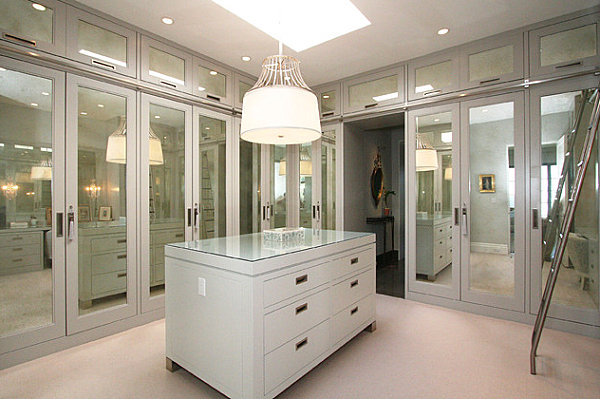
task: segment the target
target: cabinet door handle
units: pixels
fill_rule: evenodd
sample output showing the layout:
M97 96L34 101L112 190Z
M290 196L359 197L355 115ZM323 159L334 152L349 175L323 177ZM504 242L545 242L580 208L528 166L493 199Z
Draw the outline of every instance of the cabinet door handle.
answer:
M316 205L313 205L312 208L312 216L314 220L316 217Z
M75 236L75 234L74 229L75 231L74 223L75 217L74 213L73 208L72 206L69 207L68 218L68 237L69 241L73 241Z
M209 99L214 100L219 102L222 100L219 97L212 95L207 94L206 97Z
M199 212L198 205L196 202L194 209L194 223L193 221L194 228L198 228L198 220Z
M127 255L125 254L121 254L123 255L119 255L118 254L117 259L123 259L127 258Z
M358 308L359 310L358 306L354 308L350 311L351 316L352 315L353 315L358 312Z
M187 208L187 217L188 223L187 221L187 226L190 227L192 226L192 210L191 208Z
M296 315L297 315L307 310L308 310L308 303L305 303L295 308L295 311Z
M296 352L304 346L308 344L308 337L305 337L305 338L295 344Z
M575 62L567 64L555 66L555 69L558 69L570 67L580 65L583 63L580 61L577 62Z
M298 277L296 277L296 285L300 285L300 284L308 282L308 275L306 274L303 275Z
M127 242L127 239L118 239L117 242L117 244L122 244Z
M126 276L127 274L127 272L121 272L123 273L119 273L117 274L117 278L121 278Z
M111 64L96 60L97 59L92 59L91 62L92 65L98 66L105 69L112 70L116 70L116 66Z
M443 91L440 89L436 89L438 90L434 90L423 92L422 96L428 96L440 93Z
M467 236L468 234L468 222L467 209L465 205L462 209L462 232L464 236Z
M37 45L36 41L32 40L25 39L8 33L6 33L2 36L6 39L33 47L36 47Z
M478 84L483 85L489 83L496 82L494 81L498 81L501 79L499 78L493 78L495 79L491 79L480 81L480 83Z
M454 210L454 225L458 226L460 223L460 209L457 207L455 207Z
M326 117L334 115L334 112L332 111L330 112L326 112L321 114L322 117Z
M350 287L353 288L359 285L359 281L358 279L350 283Z
M375 107L379 104L375 103L371 103L373 104L368 104L363 107L366 109L371 108L374 107Z
M56 234L57 238L63 237L63 213L61 212L57 212L56 215Z
M537 208L533 208L532 211L532 228L535 229L539 229L539 212Z
M160 81L160 84L164 85L168 87L176 89L177 88L177 84L176 86L175 84L163 81Z
M352 258L350 261L351 266L352 265L358 263L359 258L358 257L354 257L356 258Z
M320 221L321 219L320 204L317 204L317 214L318 218L316 218Z

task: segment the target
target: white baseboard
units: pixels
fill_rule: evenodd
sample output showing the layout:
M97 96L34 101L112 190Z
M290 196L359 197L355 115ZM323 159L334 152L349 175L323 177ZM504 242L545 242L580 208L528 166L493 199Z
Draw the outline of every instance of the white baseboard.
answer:
M508 254L508 245L504 244L499 244L480 242L471 242L471 251L477 253L501 254L504 255Z

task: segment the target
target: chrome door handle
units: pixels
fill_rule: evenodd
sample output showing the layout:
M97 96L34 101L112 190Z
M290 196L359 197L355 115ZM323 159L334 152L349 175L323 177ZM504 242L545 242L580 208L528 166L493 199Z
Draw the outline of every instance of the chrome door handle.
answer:
M537 208L533 208L532 211L532 228L535 229L539 229L539 211Z
M468 234L468 224L467 209L465 205L462 209L462 234L465 236L469 235Z
M194 207L194 220L193 224L196 229L198 228L198 219L199 213L198 204L196 203Z
M74 222L75 216L73 208L73 206L69 206L68 219L68 237L69 241L73 241L75 237L75 231Z

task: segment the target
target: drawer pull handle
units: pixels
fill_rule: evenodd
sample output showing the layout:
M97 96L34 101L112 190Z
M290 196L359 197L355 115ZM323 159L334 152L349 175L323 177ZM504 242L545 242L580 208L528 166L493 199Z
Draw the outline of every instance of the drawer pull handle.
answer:
M439 258L442 259L443 255L440 255Z
M563 65L561 65L555 66L555 69L558 69L570 67L580 65L582 64L580 60L579 62L575 62Z
M332 111L330 112L325 112L321 114L322 117L326 117L334 115L334 112Z
M296 315L297 315L307 310L308 310L308 303L304 303L304 304L297 307L296 307L295 311Z
M306 274L301 276L300 276L296 278L296 285L297 285L308 282L308 275Z
M354 281L350 283L350 287L352 288L356 286L358 286L359 282L358 278L357 280Z
M24 260L21 258L16 258L18 259L13 259L13 262L20 262Z
M350 262L351 265L358 263L359 258L357 257L353 258L352 258Z
M25 39L11 34L6 33L3 35L6 39L17 42L34 47L37 45L36 41L32 40Z
M174 236L177 238L182 238L184 235L184 233L179 233Z
M221 100L220 98L216 96L206 94L208 95L205 96L209 99L214 100L220 102Z
M297 351L303 347L304 346L308 344L308 337L307 337L300 341L295 344L296 350Z
M350 311L350 314L353 315L358 312L358 306L354 308Z
M24 250L23 249L22 247L16 247L18 248L13 248L14 253L15 252Z
M373 104L368 104L363 107L366 109L371 108L374 107L375 107L379 104L375 103L371 103Z
M16 236L12 238L13 241L20 240L24 239L23 238L22 236Z
M127 274L128 273L124 272L122 273L118 273L117 276L119 278L125 277Z
M116 66L111 64L99 61L95 59L91 59L91 64L105 69L112 70L116 70Z
M480 81L480 83L478 84L483 85L489 83L495 82L500 80L500 78L496 78L487 80Z
M117 259L123 259L127 258L127 255L125 254L121 254L123 255L119 255L118 254Z
M120 239L118 240L117 241L118 244L126 243L128 241L125 239Z
M440 89L436 89L438 90L434 90L423 92L422 96L427 96L434 95L440 93L442 93L442 90Z
M162 85L176 89L177 87L177 85L175 84L163 81L160 81L160 85L161 83Z

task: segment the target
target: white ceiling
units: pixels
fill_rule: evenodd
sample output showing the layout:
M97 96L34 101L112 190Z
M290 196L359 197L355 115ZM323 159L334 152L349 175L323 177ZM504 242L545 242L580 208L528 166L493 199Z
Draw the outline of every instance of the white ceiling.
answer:
M313 86L402 61L512 29L597 5L599 0L564 0L558 1L534 0L353 0L353 2L370 21L372 25L309 49L298 54L285 47L284 53L297 56L301 61L301 70L307 83ZM84 4L109 14L253 75L258 76L262 59L277 52L277 44L274 39L209 0L78 0ZM160 22L163 16L172 17L176 22L170 27ZM438 36L436 32L442 27L447 27L451 30L446 36ZM241 61L242 54L252 56L252 61L248 63Z

